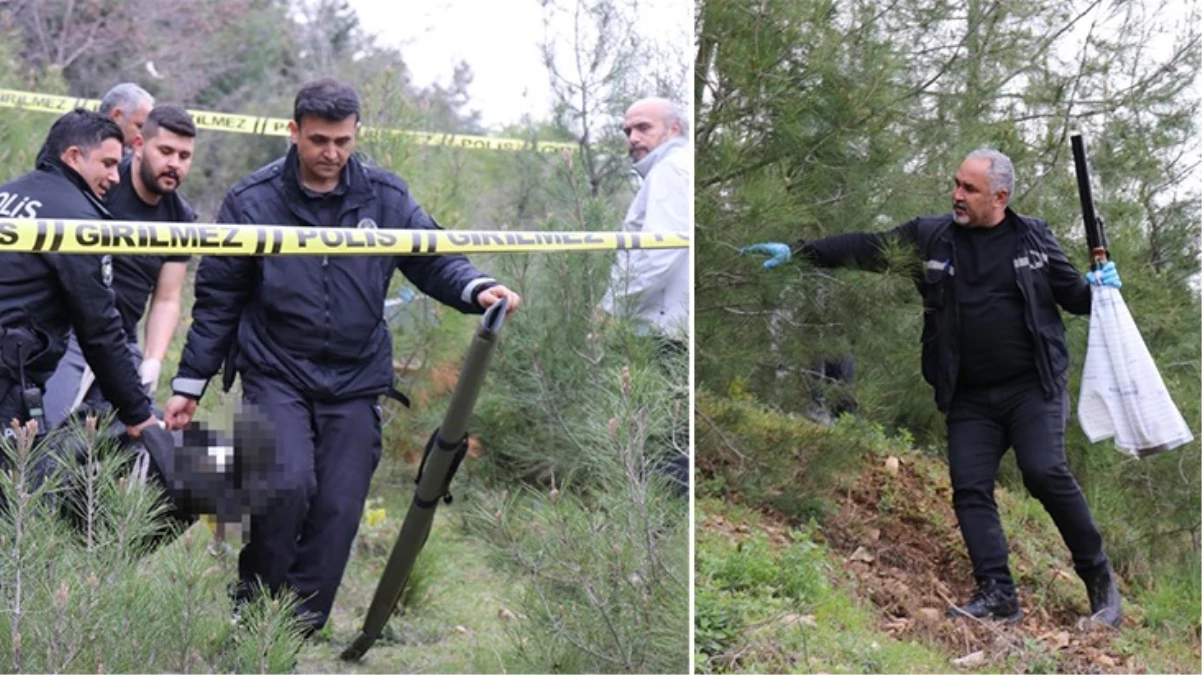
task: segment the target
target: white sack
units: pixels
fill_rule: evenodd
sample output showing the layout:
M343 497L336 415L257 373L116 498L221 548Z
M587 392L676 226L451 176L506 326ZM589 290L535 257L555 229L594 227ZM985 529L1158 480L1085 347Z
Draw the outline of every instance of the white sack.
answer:
M1118 450L1140 459L1193 441L1193 434L1169 395L1156 366L1118 289L1105 286L1092 286L1092 308L1087 352L1082 379L1078 415L1080 425L1091 443L1113 437Z

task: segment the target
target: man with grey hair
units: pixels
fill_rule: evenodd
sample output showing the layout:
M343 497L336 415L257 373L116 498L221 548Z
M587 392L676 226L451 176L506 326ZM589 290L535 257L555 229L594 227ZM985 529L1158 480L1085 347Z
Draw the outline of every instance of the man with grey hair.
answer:
M1068 469L1064 451L1064 431L1069 414L1068 385L1069 354L1058 306L1076 315L1090 315L1093 285L1121 286L1113 264L1082 277L1062 251L1045 221L1015 213L1008 205L1014 188L1014 171L1009 157L987 148L969 153L955 176L951 214L916 218L890 231L842 234L806 242L755 244L742 251L772 256L763 266L770 270L798 255L816 266L884 271L889 265L885 251L898 244L916 248L919 259L912 276L923 301L922 366L924 378L933 386L938 408L946 414L949 464L954 507L973 567L978 590L965 605L950 608L948 615L1018 621L1022 612L1008 564L1008 550L993 493L999 461L1012 446L1026 487L1047 508L1069 549L1076 571L1085 583L1094 619L1117 628L1121 621L1121 604L1111 567L1103 550L1102 538L1080 487Z
M627 212L621 231L636 234L667 233L692 234L691 206L693 157L687 134L687 122L680 107L668 99L653 97L636 101L626 112L623 127L634 170L643 181ZM598 309L606 314L630 319L639 334L656 334L668 340L687 341L689 276L688 249L622 251L611 271L611 284Z
M131 150L136 136L140 133L146 119L155 103L155 99L146 91L135 83L125 82L114 86L103 96L99 109L99 113L114 120L122 130L124 137L124 147L127 152Z
M628 209L621 231L637 235L668 233L691 235L693 228L692 212L693 154L688 135L688 123L681 106L665 98L651 97L638 100L627 109L622 127L635 172L643 181ZM684 249L628 250L619 252L610 272L610 285L594 314L599 325L611 316L628 321L634 332L655 341L665 363L687 352L691 279L688 248ZM670 460L668 470L680 494L687 494L689 469L687 450Z

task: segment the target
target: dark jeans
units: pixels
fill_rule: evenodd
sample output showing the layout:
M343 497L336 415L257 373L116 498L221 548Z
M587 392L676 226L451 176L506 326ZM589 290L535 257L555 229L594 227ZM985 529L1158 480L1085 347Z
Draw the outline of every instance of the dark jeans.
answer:
M1068 414L1068 398L1066 392L1049 401L1037 380L1022 380L982 390L957 390L947 417L950 472L953 489L953 504L978 583L992 579L1012 588L1013 582L1008 566L1008 548L994 498L994 485L1000 459L1011 446L1028 491L1039 499L1055 523L1070 552L1078 574L1087 579L1107 564L1100 534L1079 485L1067 468L1064 449L1064 432Z
M301 597L301 609L314 630L322 628L327 621L351 551L373 475L381 455L381 426L377 398L363 397L331 402L311 400L284 382L252 372L241 373L245 401L258 405L273 423L279 464L273 481L278 502L266 515L252 518L248 540L239 557L240 584L235 595L242 600L252 597L259 582L273 591L289 586Z

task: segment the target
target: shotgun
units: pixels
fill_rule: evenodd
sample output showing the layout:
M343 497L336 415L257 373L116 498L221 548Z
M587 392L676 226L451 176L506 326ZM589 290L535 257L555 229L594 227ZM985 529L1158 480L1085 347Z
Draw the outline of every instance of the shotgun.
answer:
M1103 220L1096 212L1091 186L1088 162L1084 140L1081 134L1073 134L1071 138L1072 149L1079 194L1086 231L1087 243L1090 251L1091 269L1097 271L1109 260L1108 241Z
M407 583L417 557L430 534L438 501L451 502L450 484L467 450L467 425L472 413L504 321L507 308L507 300L503 299L485 311L468 351L459 379L441 425L430 437L418 473L416 491L366 615L361 633L341 654L343 661L359 661L378 639L394 611Z

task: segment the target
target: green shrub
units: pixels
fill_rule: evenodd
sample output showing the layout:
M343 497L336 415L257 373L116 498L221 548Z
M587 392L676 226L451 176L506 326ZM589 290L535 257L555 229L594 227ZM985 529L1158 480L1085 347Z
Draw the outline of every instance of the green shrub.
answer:
M231 622L231 604L225 589L236 576L232 559L210 553L208 529L197 525L176 538L164 517L166 503L160 486L130 479L133 454L104 439L104 427L89 427L67 428L36 444L25 430L3 447L7 471L0 472L0 498L5 506L0 516L0 590L0 660L10 672L71 672L230 671L285 672L291 670L299 644L299 625L288 596L250 605L236 627ZM69 461L57 449L69 434L84 440L79 465ZM34 469L56 459L58 470L38 475Z

